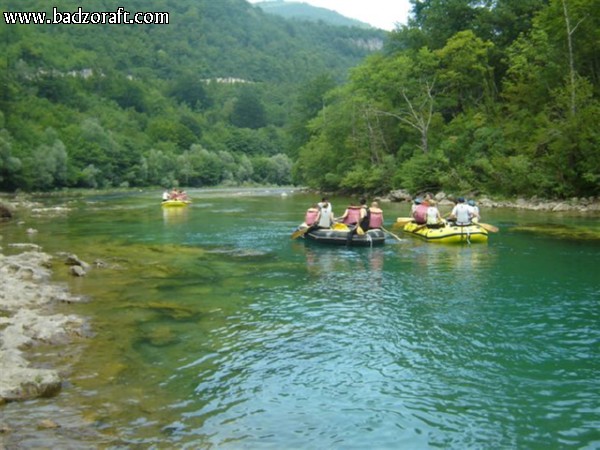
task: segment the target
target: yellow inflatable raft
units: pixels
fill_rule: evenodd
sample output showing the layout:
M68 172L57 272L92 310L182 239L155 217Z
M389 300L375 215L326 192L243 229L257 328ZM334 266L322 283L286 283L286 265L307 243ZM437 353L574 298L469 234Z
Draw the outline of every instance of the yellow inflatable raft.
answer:
M477 224L473 224L466 226L460 226L446 222L444 226L439 228L430 228L425 225L419 225L414 222L410 222L404 225L403 231L407 233L418 237L430 242L449 244L474 243L485 243L488 239L488 231L484 228Z

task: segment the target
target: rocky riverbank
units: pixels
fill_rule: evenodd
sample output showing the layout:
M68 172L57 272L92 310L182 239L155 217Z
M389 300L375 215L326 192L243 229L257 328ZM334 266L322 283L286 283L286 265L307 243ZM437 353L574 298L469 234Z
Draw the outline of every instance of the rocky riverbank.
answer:
M13 243L8 245L24 251L8 256L0 253L0 364L2 375L0 379L0 404L7 402L55 395L60 391L63 380L57 369L34 367L28 359L27 354L33 348L43 345L59 345L85 336L87 327L85 319L74 315L55 313L57 304L79 302L83 299L71 295L65 287L51 282L52 263L55 258L33 245Z
M52 346L64 344L87 335L87 324L84 318L69 314L57 313L57 308L60 304L80 302L82 298L71 295L66 287L52 282L52 266L69 264L72 275L84 275L89 266L79 260L73 255L51 255L42 251L41 247L33 243L4 242L0 233L0 373L0 405L9 402L56 395L60 390L64 381L59 369L51 367L35 367L28 356L36 349L42 346ZM12 202L0 203L0 220L7 221L12 220L14 211L22 208L29 210L37 206L27 201L21 202ZM27 234L34 234L37 230L27 229Z
M538 211L559 212L594 213L600 213L600 198L592 197L573 198L566 200L551 200L534 197L528 199L524 198L519 198L508 200L496 200L485 197L470 196L469 199L475 200L480 208L488 209L499 208L507 208ZM386 195L381 197L381 201L400 202L412 202L414 196L403 190L395 190ZM454 196L439 191L436 195L430 194L435 199L439 206L450 206L454 205L455 200Z

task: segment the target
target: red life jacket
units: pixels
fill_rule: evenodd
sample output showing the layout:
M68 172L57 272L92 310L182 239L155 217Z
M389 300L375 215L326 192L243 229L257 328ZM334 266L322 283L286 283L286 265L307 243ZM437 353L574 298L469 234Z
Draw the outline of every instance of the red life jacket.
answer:
M421 203L415 210L413 214L414 219L417 224L426 224L427 222L427 211L429 207L429 205L424 203Z
M348 213L346 217L343 221L344 224L349 225L353 225L357 224L360 220L360 213L361 207L359 206L350 206L347 208L348 212Z
M370 213L369 229L372 229L381 228L383 224L383 216L382 212L374 212L372 209Z
M305 217L305 221L306 225L310 226L314 224L318 215L319 211L317 209L313 208L309 208L306 213Z

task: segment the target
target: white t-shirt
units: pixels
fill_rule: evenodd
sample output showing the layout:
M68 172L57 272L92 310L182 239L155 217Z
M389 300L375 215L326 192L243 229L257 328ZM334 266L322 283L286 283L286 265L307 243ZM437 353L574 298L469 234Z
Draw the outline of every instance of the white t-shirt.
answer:
M431 225L439 223L438 222L438 218L439 212L437 208L438 207L430 206L427 210L427 224Z
M332 221L331 217L332 215L332 207L330 203L326 203L327 206L322 202L318 204L320 211L320 215L319 222L318 226L322 228L327 228L331 227Z
M457 203L453 209L451 214L456 218L456 225L466 225L470 224L472 215L472 211L471 211L469 206L463 203Z

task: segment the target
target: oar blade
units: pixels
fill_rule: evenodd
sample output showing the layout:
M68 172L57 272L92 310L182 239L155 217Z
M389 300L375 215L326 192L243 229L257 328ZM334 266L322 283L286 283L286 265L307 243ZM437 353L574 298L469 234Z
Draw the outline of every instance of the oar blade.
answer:
M499 228L493 225L485 223L478 223L478 225L490 232L491 232L495 233L499 231Z
M398 217L396 221L392 226L393 229L401 229L407 224L413 221L413 217Z
M309 228L307 226L306 228L302 228L296 231L291 235L291 239L296 239L302 236L307 232Z

